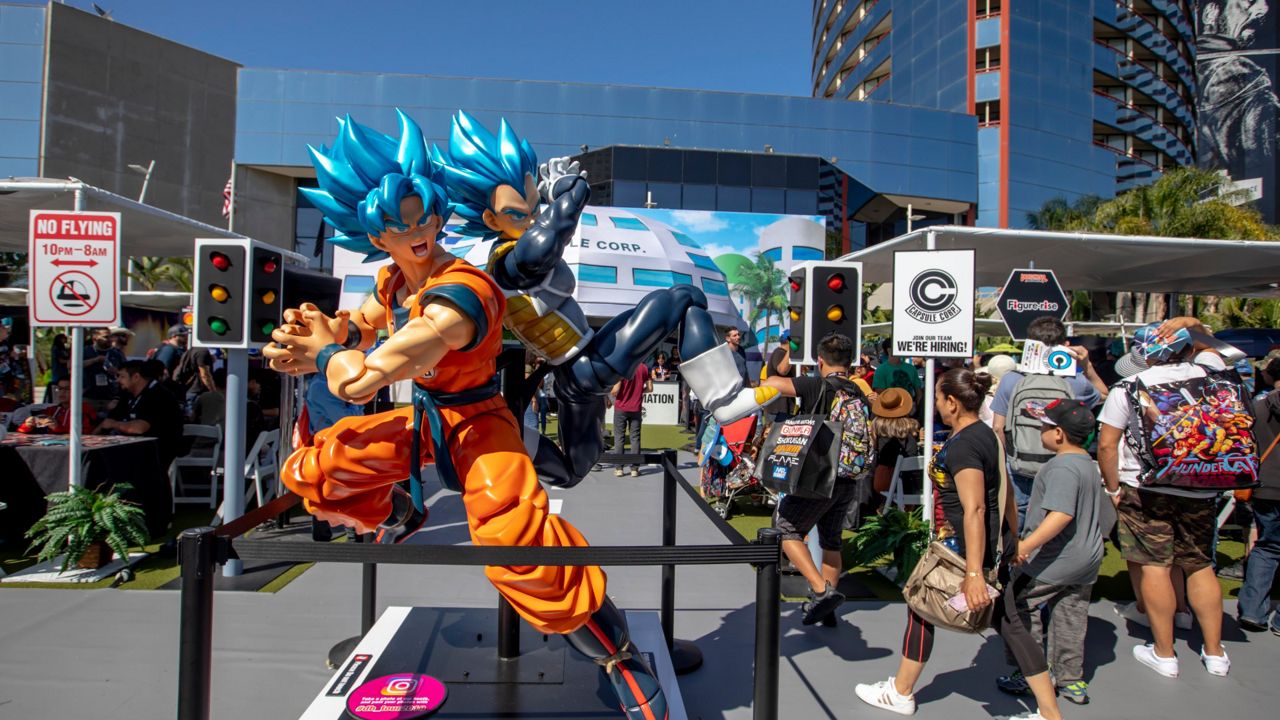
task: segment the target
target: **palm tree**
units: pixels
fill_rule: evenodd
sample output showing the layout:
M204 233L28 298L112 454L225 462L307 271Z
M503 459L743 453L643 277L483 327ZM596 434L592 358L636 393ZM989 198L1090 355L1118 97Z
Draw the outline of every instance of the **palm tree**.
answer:
M129 264L129 269L126 274L142 291L155 291L165 279L166 272L164 268L165 258L142 256L133 258Z
M771 318L777 315L780 324L782 314L786 311L788 303L784 290L786 278L784 273L769 257L757 252L753 263L740 265L737 274L737 281L733 283L732 290L742 295L746 300L748 307L748 324L753 331L760 318L765 320L766 333L764 352L767 357L770 338L766 329L771 326Z
M1029 225L1042 230L1087 231L1114 234L1171 237L1225 239L1272 240L1280 237L1275 229L1264 224L1256 208L1241 202L1240 192L1226 190L1227 179L1216 172L1194 168L1180 168L1168 171L1152 184L1135 188L1106 201L1088 195L1070 203L1060 198L1047 201L1038 212L1028 214ZM1225 325L1234 326L1245 322L1238 314L1249 307L1253 313L1265 313L1264 303L1255 301L1237 305L1221 317ZM1164 296L1156 294L1146 299L1135 297L1134 304L1141 307L1144 303L1147 317L1157 317L1164 312ZM1089 303L1100 318L1108 314L1113 306L1111 293L1090 293ZM1204 304L1206 313L1216 317L1217 298L1207 298ZM1074 302L1075 310L1083 309L1083 303Z

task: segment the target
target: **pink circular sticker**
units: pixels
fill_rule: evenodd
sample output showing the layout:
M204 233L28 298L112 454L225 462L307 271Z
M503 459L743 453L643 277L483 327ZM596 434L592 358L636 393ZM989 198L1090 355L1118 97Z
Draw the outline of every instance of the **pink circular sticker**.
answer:
M379 677L365 682L347 696L347 712L359 720L408 720L424 717L441 707L447 697L447 687L439 680L431 676L420 674L404 673Z

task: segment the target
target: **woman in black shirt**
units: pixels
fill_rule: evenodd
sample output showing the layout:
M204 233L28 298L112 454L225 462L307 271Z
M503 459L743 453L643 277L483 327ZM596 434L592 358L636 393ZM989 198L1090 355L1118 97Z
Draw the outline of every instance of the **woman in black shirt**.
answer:
M980 609L992 603L987 591L986 577L996 564L996 538L1002 527L999 512L999 486L1002 476L999 465L1003 460L996 437L991 429L979 420L978 412L991 381L989 376L978 375L967 369L952 369L943 374L937 383L935 406L944 423L952 429L951 437L933 458L928 475L934 484L935 536L966 559L966 576L962 589L970 608ZM875 684L859 684L855 689L858 697L868 704L902 714L915 713L915 685L931 653L933 642L933 626L910 610L897 676ZM1015 541L1006 528L1016 527L1016 522L1005 526L1007 547Z

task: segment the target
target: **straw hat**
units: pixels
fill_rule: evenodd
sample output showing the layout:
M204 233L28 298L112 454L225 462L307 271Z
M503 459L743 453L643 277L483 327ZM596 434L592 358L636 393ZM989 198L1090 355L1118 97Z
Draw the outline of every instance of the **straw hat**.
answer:
M872 409L874 415L886 418L893 418L904 417L911 414L913 410L913 403L911 395L901 388L892 387L879 392L873 402Z

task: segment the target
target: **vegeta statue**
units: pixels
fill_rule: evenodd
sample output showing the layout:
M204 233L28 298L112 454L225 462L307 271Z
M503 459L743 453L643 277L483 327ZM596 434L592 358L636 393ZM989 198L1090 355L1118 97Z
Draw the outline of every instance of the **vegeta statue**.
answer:
M280 472L283 480L318 518L378 534L378 542L401 542L426 523L419 490L421 465L433 461L445 487L462 493L472 541L477 545L555 547L587 545L581 534L565 520L548 512L548 500L522 442L520 428L499 393L495 362L502 345L503 292L488 275L442 249L438 243L449 206L442 168L432 159L417 124L399 112L400 138L395 140L345 118L332 150L310 148L320 187L302 191L337 231L333 243L377 259L389 256L394 263L379 272L376 292L361 308L328 317L310 303L286 311L285 324L272 334L276 344L263 349L275 369L293 374L322 373L338 398L360 404L394 381L413 380L414 406L373 415L343 418L290 456ZM599 567L486 567L486 576L524 619L543 633L559 633L603 667L628 718L651 720L666 717L666 700L644 657L631 646L624 617L605 594L605 575ZM380 329L391 331L390 339L365 356ZM396 485L410 476L413 495Z
M724 424L762 408L777 396L776 389L744 387L728 346L720 342L702 291L685 283L649 293L635 307L616 316L594 334L573 295L576 279L562 257L590 195L586 180L559 158L540 170L528 141L518 138L504 119L496 137L463 111L452 122L448 157L442 159L456 214L467 221L459 232L488 239L496 238L486 269L507 295L506 327L554 368L556 396L559 401L559 447L546 438L526 430L539 475L552 485L573 486L588 473L604 450L598 423L604 412L604 397L612 385L631 376L640 362L676 329L680 329L681 373L699 399ZM550 206L538 215L540 192L545 195Z

